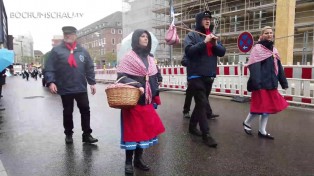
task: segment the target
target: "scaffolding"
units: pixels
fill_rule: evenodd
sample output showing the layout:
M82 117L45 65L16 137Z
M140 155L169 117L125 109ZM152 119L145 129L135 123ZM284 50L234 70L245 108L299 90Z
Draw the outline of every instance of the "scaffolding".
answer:
M239 51L237 45L237 38L239 34L245 31L251 32L256 42L259 37L261 29L265 26L271 26L275 27L276 17L276 0L213 0L209 1L203 0L173 0L173 3L175 11L175 25L179 27L177 29L181 42L189 31L180 29L183 28L195 29L195 15L200 12L205 11L208 7L212 14L214 20L212 25L217 23L216 35L218 35L223 44L227 49L226 55L222 58L220 58L220 62L225 64L227 63L238 62ZM313 64L312 60L314 60L313 52L314 12L314 2L311 0L296 0L294 44L294 64L300 62L304 63L309 61ZM169 0L152 0L153 4L154 21L153 26L160 42L160 46L157 54L160 61L165 64L170 64L169 61L170 52L172 52L174 64L179 64L184 52L183 49L183 42L171 48L163 42L164 36L169 26L170 22L169 16L170 16Z

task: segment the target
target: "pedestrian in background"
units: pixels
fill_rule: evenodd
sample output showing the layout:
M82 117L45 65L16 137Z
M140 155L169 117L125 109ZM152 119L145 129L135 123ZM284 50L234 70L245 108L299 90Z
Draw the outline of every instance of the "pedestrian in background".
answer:
M29 74L28 70L25 69L24 72L23 72L27 81L29 80Z
M1 73L0 71L0 99L3 97L2 92L2 87L5 83L6 75L6 69L4 69L4 71L3 69Z
M208 94L209 96L216 75L217 61L217 56L222 57L224 56L226 50L225 49L218 40L218 37L211 33L210 23L212 17L210 11L207 11L196 14L196 26L195 30L198 32L189 32L185 38L184 43L185 49L185 53L189 60L189 63L187 67L188 85L190 88L194 97L195 102L195 106L190 120L189 128L189 132L194 135L202 136L203 141L207 146L212 147L216 147L217 143L210 134L209 129L207 117L208 112L207 108L209 107ZM201 132L197 129L197 125L199 122ZM198 34L200 33L204 35Z
M251 123L254 118L260 116L258 136L262 138L269 139L275 139L266 130L267 123L269 114L274 114L283 110L289 105L284 98L278 91L278 80L283 90L288 88L288 84L280 59L278 51L274 46L273 39L273 29L269 26L267 26L262 29L260 39L256 45L252 48L247 66L249 67L250 75L247 85L247 90L252 92L251 97L250 113L248 115L246 119L243 123L244 130L248 135L252 135Z
M139 88L142 93L137 105L133 108L121 110L121 148L126 150L125 173L130 174L134 173L132 162L134 154L134 167L147 171L151 168L143 161L143 149L144 149L157 144L158 140L157 136L165 131L165 129L157 113L154 108L153 103L157 102L156 97L158 93L158 81L162 81L158 77L158 71L154 59L150 53L152 44L151 36L147 30L138 29L134 31L132 38L132 51L125 55L117 67L118 79L123 77L120 82L123 83L138 82L132 85Z
M87 50L77 43L77 34L76 36L77 29L72 26L66 26L62 28L64 39L62 43L52 49L46 62L45 67L45 78L51 92L54 94L58 93L61 97L63 108L63 123L65 130L64 132L66 136L65 141L68 144L73 143L73 139L72 137L74 125L73 124L73 115L74 99L76 102L81 114L81 124L83 133L82 136L82 141L88 143L94 143L99 140L91 136L92 130L90 126L90 110L87 87L87 82L90 86L92 96L96 93L94 65Z

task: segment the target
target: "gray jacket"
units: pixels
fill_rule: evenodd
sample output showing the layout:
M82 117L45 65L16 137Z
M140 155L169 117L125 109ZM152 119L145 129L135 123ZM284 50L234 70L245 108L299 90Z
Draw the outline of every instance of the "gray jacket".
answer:
M58 94L62 95L87 92L87 84L92 85L96 84L95 77L94 67L93 62L89 54L86 49L82 47L78 44L74 50L74 54L75 60L77 64L77 67L71 67L68 62L68 58L70 54L70 52L65 45L63 41L61 44L53 48L46 62L45 67L45 77L48 85L51 83L55 83L58 89Z

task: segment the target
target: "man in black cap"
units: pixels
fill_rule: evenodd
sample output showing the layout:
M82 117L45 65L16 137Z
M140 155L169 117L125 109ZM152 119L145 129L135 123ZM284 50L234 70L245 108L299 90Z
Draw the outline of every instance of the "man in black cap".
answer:
M83 132L82 141L88 143L94 143L99 141L91 136L92 130L90 127L90 112L89 101L87 91L87 82L90 86L92 96L96 93L94 66L92 59L86 49L85 49L76 42L77 37L76 33L77 31L75 27L69 26L62 27L64 37L64 41L59 45L53 48L45 64L45 78L51 92L54 94L58 93L61 97L63 106L63 123L65 130L64 132L66 136L65 141L68 144L73 143L73 139L72 137L74 125L73 124L73 113L74 99L76 102L81 114L81 124Z
M214 79L216 76L217 60L217 56L222 57L224 56L226 50L218 41L218 37L211 33L212 29L210 24L211 20L211 15L210 11L207 11L196 14L196 26L195 30L200 33L193 32L189 32L185 38L184 43L185 49L185 53L188 59L187 72L188 81L189 87L194 97L195 103L195 107L191 116L189 127L189 132L194 135L202 136L203 142L210 147L216 147L217 143L210 134L209 129L207 118L208 114L207 110L209 106L208 96L210 93ZM197 130L197 123L199 123L200 129L201 131Z

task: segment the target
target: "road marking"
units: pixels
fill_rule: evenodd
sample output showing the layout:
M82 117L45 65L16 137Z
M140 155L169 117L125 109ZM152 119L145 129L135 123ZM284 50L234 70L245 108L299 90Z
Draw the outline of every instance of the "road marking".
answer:
M7 174L5 169L0 159L0 176L7 176Z

